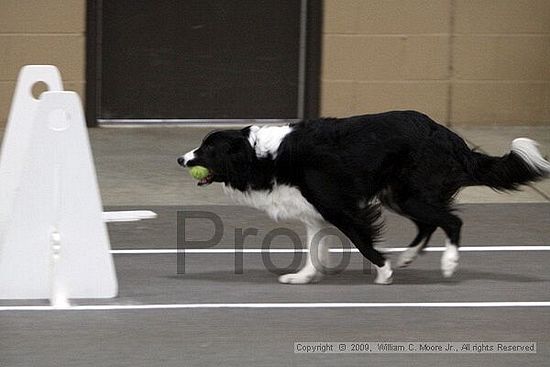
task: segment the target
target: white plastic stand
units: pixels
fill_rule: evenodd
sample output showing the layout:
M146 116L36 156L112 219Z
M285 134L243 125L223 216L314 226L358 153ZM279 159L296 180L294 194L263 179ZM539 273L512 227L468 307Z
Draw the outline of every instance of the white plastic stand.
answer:
M117 281L105 221L118 221L137 220L156 217L155 213L147 211L103 213L94 164L79 96L75 92L63 91L59 72L54 66L32 65L23 67L19 75L0 157L0 299L25 299L48 298L54 306L67 306L69 298L108 298L117 296ZM32 84L42 80L48 85L49 91L42 94L38 101L31 96Z

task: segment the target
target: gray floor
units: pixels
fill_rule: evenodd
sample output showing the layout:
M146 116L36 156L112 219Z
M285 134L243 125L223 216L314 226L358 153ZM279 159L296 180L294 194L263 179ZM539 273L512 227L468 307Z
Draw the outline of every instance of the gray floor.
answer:
M425 308L358 308L268 309L178 309L83 311L0 311L0 366L156 366L248 366L332 366L337 365L428 366L547 366L550 359L550 307L486 308L475 307ZM318 284L302 286L281 285L276 282L277 275L298 255L283 253L268 256L278 269L266 266L266 258L258 254L242 254L242 274L235 273L235 254L198 253L185 255L185 273L179 268L176 254L114 254L119 282L119 297L111 300L77 300L74 305L120 305L295 302L306 303L321 302L441 302L550 301L550 251L468 251L462 253L460 270L452 279L443 279L439 270L440 252L428 252L409 268L396 270L394 285L379 286L372 284L372 274L357 253L351 254L349 264L342 273L330 276ZM169 129L94 129L90 133L104 204L111 210L149 208L159 212L158 220L109 224L112 249L175 249L177 245L177 211L208 211L219 215L224 225L223 235L214 249L228 249L235 245L235 229L256 228L259 235L246 239L244 249L259 248L267 233L279 227L289 228L303 240L304 229L293 223L274 223L260 212L231 205L215 185L202 190L176 165L175 157L198 144L205 130L199 128ZM459 212L464 221L463 246L550 246L550 207L548 181L519 193L499 194L475 188L461 194ZM538 354L479 355L359 354L345 355L293 354L294 341L533 341L538 343ZM550 128L463 129L459 132L472 143L493 154L503 154L513 136L530 135L543 143L542 149L548 154L550 146ZM387 227L381 248L405 246L414 234L414 228L408 221L390 213L385 213ZM210 237L214 227L206 220L187 223L185 238L198 241ZM45 301L0 301L0 306L47 305ZM281 237L273 241L272 248L291 248L288 239ZM442 246L443 236L436 232L431 246ZM199 244L187 244L187 248L205 248ZM337 261L342 255L332 254Z
M104 366L201 366L219 364L230 366L317 365L353 365L376 364L392 366L466 366L473 365L496 366L545 366L550 356L548 326L550 322L550 308L370 308L326 309L214 309L74 311L0 311L0 366L42 366ZM277 268L271 268L260 254L242 254L242 273L236 272L235 254L186 254L184 272L175 254L114 254L119 282L119 296L111 300L74 300L73 305L120 305L233 303L454 302L547 301L550 287L549 251L496 251L492 252L462 252L460 271L451 279L443 279L439 270L440 252L429 252L419 258L410 268L396 270L392 286L377 286L372 283L372 275L359 254L353 253L343 272L329 276L319 284L300 286L279 285L275 279L297 254L271 254L269 259ZM465 221L464 246L535 246L548 245L550 222L550 203L526 204L463 204L460 209ZM259 236L245 243L245 248L260 248L261 237L278 226L250 208L187 206L183 207L154 207L160 214L159 220L109 225L114 250L143 249L174 249L178 210L208 209L218 214L225 223L224 235L216 249L230 248L234 242L232 234L245 220L247 228L257 228ZM538 354L488 355L302 355L293 353L293 343L298 341L535 341L538 345ZM380 247L402 247L413 234L413 227L404 219L386 212L387 223L386 240ZM198 240L212 236L213 229L206 223L196 222L189 226L188 238ZM2 301L0 305L45 305L45 301ZM274 241L272 248L289 248L288 241ZM432 246L442 245L442 235L435 235ZM302 238L304 229L293 225L289 226ZM341 254L332 254L336 261L341 260Z
M543 351L536 354L442 355L339 354L331 355L314 354L306 355L292 353L293 341L333 340L338 341L419 341L476 340L495 341L537 340L540 349L546 349L549 342L547 328L550 317L549 309L534 309L526 311L522 309L412 310L353 309L349 310L319 309L315 310L204 310L128 312L124 311L68 313L34 313L19 317L10 315L2 321L3 349L2 358L5 366L225 366L476 366L548 366L549 354Z

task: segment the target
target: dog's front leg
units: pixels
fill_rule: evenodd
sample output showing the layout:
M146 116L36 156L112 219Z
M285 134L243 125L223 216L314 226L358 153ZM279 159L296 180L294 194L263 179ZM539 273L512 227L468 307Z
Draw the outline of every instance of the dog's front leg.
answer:
M324 226L320 223L306 223L307 239L307 254L305 266L297 272L281 275L278 279L280 283L289 284L304 284L317 282L323 278L323 266L328 264L329 248L326 238L328 236L322 236L318 235Z

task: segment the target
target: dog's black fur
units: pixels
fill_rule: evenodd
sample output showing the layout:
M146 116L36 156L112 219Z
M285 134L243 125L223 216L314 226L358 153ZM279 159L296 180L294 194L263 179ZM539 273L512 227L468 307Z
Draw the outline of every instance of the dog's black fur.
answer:
M464 186L485 185L497 190L515 190L519 185L540 179L547 174L532 167L513 151L501 157L493 157L471 150L459 136L422 113L411 111L394 111L385 113L338 119L332 118L301 122L291 125L292 130L282 141L275 156L258 158L248 139L251 129L217 131L208 135L195 153L195 157L187 166L202 165L214 172L209 181L218 181L238 190L270 190L274 182L296 187L324 218L346 234L364 256L378 266L384 266L384 257L371 246L379 234L380 208L375 199L414 222L418 228L418 234L410 246L425 245L436 228L442 228L452 243L459 246L462 221L452 210L453 196Z

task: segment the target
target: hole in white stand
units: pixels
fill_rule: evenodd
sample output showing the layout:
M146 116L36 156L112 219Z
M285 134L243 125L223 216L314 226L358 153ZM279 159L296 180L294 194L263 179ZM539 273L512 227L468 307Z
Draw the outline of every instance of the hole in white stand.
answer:
M31 93L34 99L38 100L39 99L41 94L44 92L48 91L49 89L48 85L44 82L40 81L35 83L34 83L31 88Z

